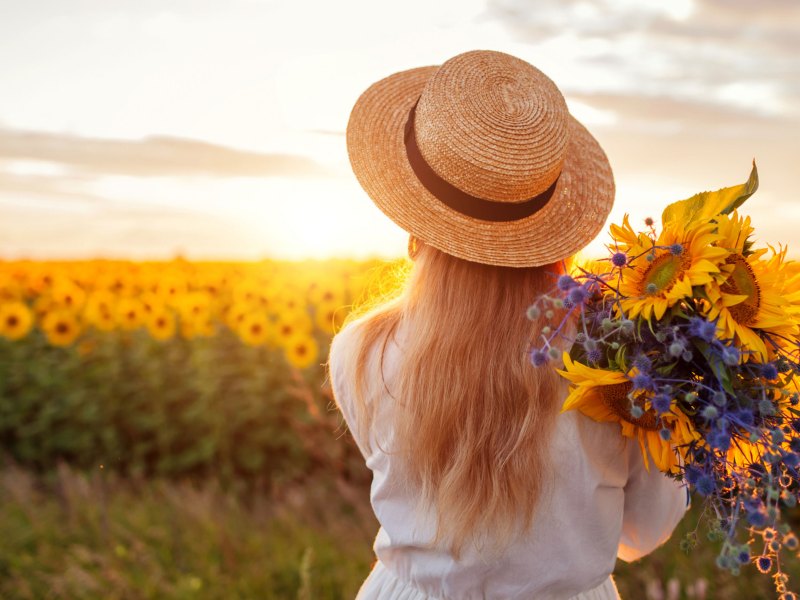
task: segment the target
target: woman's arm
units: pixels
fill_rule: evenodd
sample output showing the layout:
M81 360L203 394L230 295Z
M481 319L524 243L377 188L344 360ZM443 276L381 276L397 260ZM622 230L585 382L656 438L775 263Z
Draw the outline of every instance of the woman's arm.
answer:
M668 477L658 470L651 462L649 471L645 468L640 448L636 440L628 439L629 467L629 475L624 490L625 495L622 531L617 557L628 562L639 559L653 551L670 537L674 529L685 513L689 504L687 490L684 484Z
M353 390L354 385L352 369L345 368L352 358L354 338L354 326L350 324L338 333L332 340L328 360L328 372L334 399L358 447L365 459L369 456L366 444L362 442L356 434L356 418L354 410Z

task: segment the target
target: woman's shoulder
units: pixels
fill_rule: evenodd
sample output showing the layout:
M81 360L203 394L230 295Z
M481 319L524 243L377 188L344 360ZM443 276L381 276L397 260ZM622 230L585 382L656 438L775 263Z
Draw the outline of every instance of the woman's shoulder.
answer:
M363 333L364 324L363 320L354 320L349 322L338 332L333 336L330 347L328 362L330 367L341 364L347 354L353 351L358 345Z

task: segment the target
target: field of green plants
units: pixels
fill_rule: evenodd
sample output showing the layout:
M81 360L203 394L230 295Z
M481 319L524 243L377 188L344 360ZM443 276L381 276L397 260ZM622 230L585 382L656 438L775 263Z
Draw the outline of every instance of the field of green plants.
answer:
M324 366L331 335L353 303L390 271L376 264L335 261L302 265L277 263L230 264L156 263L0 263L0 599L256 599L352 599L372 564L371 542L378 527L369 505L369 475L333 404ZM747 566L737 578L716 569L714 544L705 543L687 555L678 546L696 523L697 506L666 546L640 562L618 565L616 581L624 599L725 598L775 598L770 580ZM800 569L794 564L786 569L793 581L800 581Z

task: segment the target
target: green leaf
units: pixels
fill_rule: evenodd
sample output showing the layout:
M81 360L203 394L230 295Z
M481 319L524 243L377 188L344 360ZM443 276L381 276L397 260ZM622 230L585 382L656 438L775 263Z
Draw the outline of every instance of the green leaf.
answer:
M628 369L626 363L626 355L627 349L626 345L621 345L618 349L615 356L614 361L622 372L627 372Z
M714 192L708 191L697 194L685 200L675 202L667 206L662 214L662 222L665 227L669 223L679 221L682 225L687 226L691 223L701 220L710 220L721 214L728 214L743 204L758 188L758 176L755 161L753 161L753 166L748 180L743 184L720 189Z
M730 370L720 357L713 353L707 343L701 341L695 340L694 344L698 349L707 361L713 373L725 391L734 396L735 394L731 380L731 374Z

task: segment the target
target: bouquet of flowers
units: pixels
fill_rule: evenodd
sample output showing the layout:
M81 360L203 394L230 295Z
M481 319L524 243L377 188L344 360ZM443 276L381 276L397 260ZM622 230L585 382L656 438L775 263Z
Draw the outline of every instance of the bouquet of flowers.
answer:
M716 564L735 573L748 563L773 576L781 600L795 599L779 562L785 551L798 551L798 539L781 517L785 509L796 506L800 492L800 355L800 264L786 259L786 248L756 247L750 219L736 210L755 192L758 182L755 164L746 184L705 192L666 207L658 230L652 218L645 221L645 231L635 231L626 214L621 225L612 225L609 257L571 268L571 273L560 276L552 293L538 298L528 311L533 320L545 315L552 320L529 355L536 368L563 358L561 374L572 383L563 410L579 410L596 421L620 422L622 435L638 440L645 462L684 482L702 499L710 526L709 539L722 543ZM690 536L682 542L687 551L697 540ZM558 348L567 342L572 350L562 355Z

